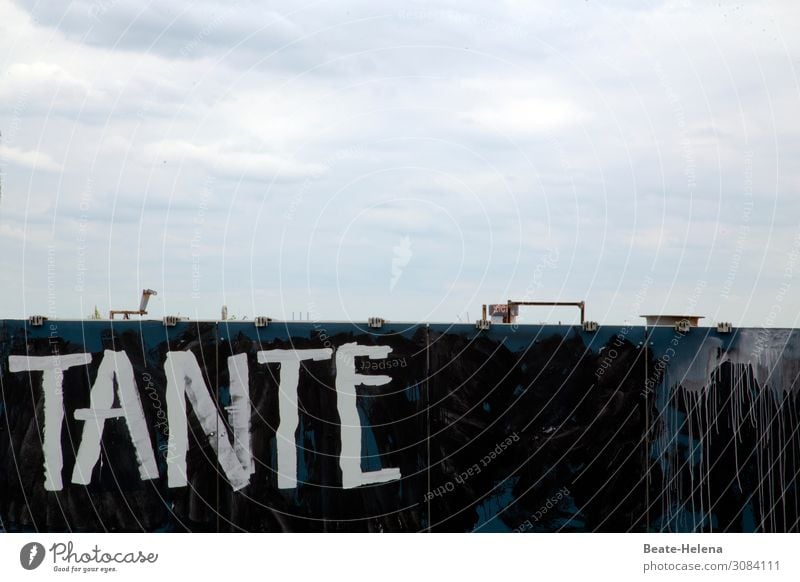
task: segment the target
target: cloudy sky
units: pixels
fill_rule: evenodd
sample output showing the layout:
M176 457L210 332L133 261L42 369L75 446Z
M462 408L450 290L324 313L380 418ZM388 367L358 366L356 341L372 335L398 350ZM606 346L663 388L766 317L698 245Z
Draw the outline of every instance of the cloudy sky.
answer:
M137 306L142 287L157 289L150 312L216 319L224 303L233 316L362 320L373 314L397 321L477 320L481 304L508 300L587 300L587 317L605 323L639 322L639 313L695 313L741 325L795 326L800 312L800 7L796 1L668 1L344 2L20 1L0 0L0 273L0 317L15 318L36 314L67 318ZM523 311L526 321L573 321L575 312Z

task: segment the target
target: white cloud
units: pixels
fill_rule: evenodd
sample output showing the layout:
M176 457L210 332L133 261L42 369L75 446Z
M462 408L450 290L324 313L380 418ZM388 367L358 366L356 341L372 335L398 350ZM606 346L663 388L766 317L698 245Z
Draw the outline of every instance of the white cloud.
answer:
M219 145L197 144L180 140L163 140L146 146L146 154L150 163L159 164L162 159L180 163L187 162L198 164L218 175L234 179L265 180L295 180L312 175L319 175L325 171L325 167L317 164L299 162L290 158L262 152L249 151L240 147L223 144Z
M56 111L93 105L103 98L103 93L93 87L90 82L71 73L63 67L53 62L36 61L31 63L13 63L6 69L3 82L0 86L0 99L7 101L18 101L29 110L33 109L41 112Z
M51 172L57 172L62 170L62 166L55 162L45 153L38 151L28 151L9 146L0 145L0 161L7 161L16 165L30 169Z
M89 239L92 271L86 274L87 304L126 303L142 286L158 280L178 310L190 295L192 248L201 254L203 315L215 316L224 294L233 312L242 312L232 301L269 289L271 302L298 312L315 300L322 318L342 317L336 268L360 290L347 314L361 318L367 306L394 320L426 315L448 320L487 301L525 293L550 245L559 248L558 268L548 269L541 291L584 298L610 322L627 317L627 304L614 294L621 282L657 272L654 288L668 290L672 281L706 276L704 265L725 277L735 261L738 285L782 268L781 246L794 239L800 173L795 162L800 151L796 56L800 36L792 34L800 4L693 5L678 1L603 3L521 2L438 1L405 5L369 0L314 4L238 2L170 0L149 6L129 0L13 3L0 0L0 128L3 133L3 199L0 203L0 235L11 245L2 259L9 275L2 302L8 317L43 294L32 276L43 262L32 249L58 245L62 281L73 282L81 237ZM406 235L413 239L414 254L390 307L384 299L393 246ZM420 313L421 297L434 284L449 289L462 253L467 258L445 306L436 314ZM732 293L724 308L744 311L748 292ZM25 266L21 262L19 224L27 220ZM747 317L757 323L762 302L753 302ZM683 288L659 301L680 305ZM736 251L744 229L748 252ZM733 313L726 317L741 324L748 320Z
M550 132L580 122L584 115L577 107L566 101L556 101L534 98L525 99L498 100L490 106L477 109L463 114L463 118L484 126L493 131L512 135Z
M8 239L12 239L16 241L23 241L25 238L25 234L24 230L20 227L15 225L9 224L0 224L0 237Z

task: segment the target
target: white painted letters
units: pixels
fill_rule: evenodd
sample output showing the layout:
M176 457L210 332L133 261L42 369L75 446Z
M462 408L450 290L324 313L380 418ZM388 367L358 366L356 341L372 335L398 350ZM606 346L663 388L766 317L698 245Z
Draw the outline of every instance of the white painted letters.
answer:
M228 357L231 403L226 409L233 434L232 444L215 402L208 390L196 357L190 351L170 351L165 362L167 419L169 428L167 458L167 485L171 488L187 486L186 459L189 444L186 402L188 400L233 489L237 491L247 486L251 475L255 472L251 432L251 407L247 353ZM72 483L88 485L100 456L102 439L106 420L124 417L134 447L142 480L159 478L159 472L131 362L124 351L105 350L90 395L90 407L74 410L74 418L84 422L72 475ZM347 343L336 349L336 377L337 409L340 419L341 452L339 461L344 489L400 479L399 468L386 468L375 471L362 472L362 427L357 406L356 385L381 386L391 382L391 376L356 374L355 358L385 359L392 349L387 346L369 346ZM280 489L296 488L298 484L298 450L296 433L299 425L298 394L301 362L309 360L319 361L331 359L334 351L330 347L321 349L257 351L256 357L259 364L277 363L281 364L278 395L279 423L276 433L277 451L277 484ZM60 491L63 487L62 477L63 461L61 435L65 411L62 392L63 370L91 363L91 353L33 357L9 355L10 372L43 371L44 414L43 435L45 490ZM113 408L115 384L120 406Z
M361 346L356 343L348 343L339 347L336 353L337 374L336 378L337 406L340 415L342 447L340 463L344 488L353 488L363 485L394 480L402 477L398 468L388 468L370 472L363 472L361 468L362 449L361 444L361 424L356 404L356 385L380 386L391 382L391 377L383 375L362 375L356 373L354 357L359 356L366 356L372 359L385 359L392 350L387 346Z
M187 397L212 447L218 455L220 464L233 489L238 491L249 484L249 473L243 468L228 439L223 422L209 393L195 356L190 352L175 351L167 354L165 369L167 381L166 397L168 410L169 430L167 463L168 467L168 484L170 488L187 486L186 463L186 455L188 448L188 433L187 412L185 406Z
M86 365L91 362L92 356L88 353L32 357L26 356L9 356L9 372L36 371L43 371L44 412L43 443L45 481L44 486L47 491L60 491L63 487L61 472L63 467L63 456L61 442L61 434L64 416L63 395L63 370L77 366Z
M140 397L136 386L133 369L127 354L123 351L105 350L90 397L90 408L75 410L74 417L85 422L72 476L72 483L87 485L91 482L93 470L100 456L101 442L106 420L110 418L124 417L136 454L141 480L154 479L158 477L158 470L147 427ZM120 408L112 408L114 397L114 379L116 375Z
M297 487L297 459L296 432L299 421L297 398L297 392L299 381L300 361L311 359L317 361L332 358L332 350L328 348L305 350L279 350L259 351L256 356L259 363L281 363L279 387L279 409L280 423L276 434L278 467L278 487L284 489Z
M231 404L227 409L229 419L233 432L235 453L244 470L251 476L255 470L254 460L252 456L252 440L250 424L251 412L251 402L249 392L249 371L247 365L247 354L240 354L228 357L228 367L229 371Z

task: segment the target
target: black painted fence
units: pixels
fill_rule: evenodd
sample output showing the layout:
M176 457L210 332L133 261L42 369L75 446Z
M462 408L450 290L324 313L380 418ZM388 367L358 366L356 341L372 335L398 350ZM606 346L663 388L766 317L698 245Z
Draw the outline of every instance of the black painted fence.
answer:
M441 531L445 532L664 531L799 531L797 477L799 453L797 379L800 372L800 339L795 329L739 329L725 335L704 327L681 333L666 327L604 326L592 334L572 326L495 326L484 332L467 325L388 324L379 329L339 322L272 323L260 329L247 322L183 322L167 328L161 322L47 321L37 328L22 320L0 320L0 527L7 531Z

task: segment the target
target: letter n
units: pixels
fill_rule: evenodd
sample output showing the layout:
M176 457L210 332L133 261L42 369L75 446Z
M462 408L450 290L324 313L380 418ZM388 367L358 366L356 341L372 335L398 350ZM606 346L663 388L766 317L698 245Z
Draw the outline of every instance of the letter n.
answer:
M186 454L188 450L188 427L186 405L187 397L212 449L216 452L221 466L233 490L237 491L247 486L249 482L249 471L245 470L227 436L222 419L204 381L201 370L194 355L190 352L176 351L168 352L164 368L167 380L166 398L168 410L169 432L167 461L168 473L168 487L173 488L187 486L186 463Z

